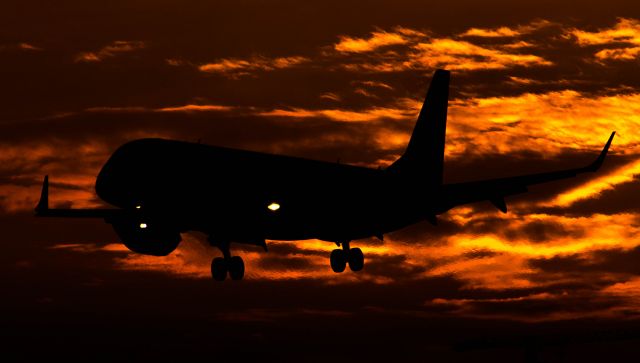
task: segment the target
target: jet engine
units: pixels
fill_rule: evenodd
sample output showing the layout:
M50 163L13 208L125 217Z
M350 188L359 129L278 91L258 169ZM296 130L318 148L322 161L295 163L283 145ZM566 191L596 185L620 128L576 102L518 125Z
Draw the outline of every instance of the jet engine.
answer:
M137 253L156 256L166 256L176 249L181 241L181 235L177 230L169 228L166 223L151 220L128 218L117 218L109 221L120 238L121 242L130 250Z

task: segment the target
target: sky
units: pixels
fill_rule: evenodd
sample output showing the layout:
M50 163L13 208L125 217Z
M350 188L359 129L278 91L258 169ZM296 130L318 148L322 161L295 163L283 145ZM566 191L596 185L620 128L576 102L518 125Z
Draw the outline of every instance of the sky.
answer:
M640 155L640 6L630 1L541 1L455 0L439 3L412 0L384 1L111 1L106 4L74 0L50 2L6 0L0 17L0 227L3 232L0 265L2 350L23 360L81 361L208 359L226 361L253 359L286 361L485 360L512 362L610 359L634 353L640 334ZM403 153L434 69L452 71L444 182L460 182L548 171L585 165L595 158L612 131L618 131L604 165L599 173L531 188L528 194L508 198L509 212L503 215L487 202L458 207L439 217L439 226L420 223L377 239L353 241L367 256L364 272L333 274L328 263L333 244L315 240L290 242L270 241L268 254L253 246L231 246L245 261L248 271L243 282L210 282L210 260L220 252L208 246L204 234L186 233L179 248L166 258L130 254L104 221L37 219L32 216L44 174L49 174L53 207L104 207L94 191L95 176L117 146L140 137L161 137L377 168L387 166Z

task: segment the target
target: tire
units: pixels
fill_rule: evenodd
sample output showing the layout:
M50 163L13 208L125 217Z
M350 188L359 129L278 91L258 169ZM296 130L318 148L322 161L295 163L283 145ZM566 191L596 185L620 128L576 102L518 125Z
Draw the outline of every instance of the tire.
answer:
M339 249L336 249L331 252L330 259L330 264L333 271L337 273L340 273L344 271L347 263L345 254L343 250Z
M351 270L355 272L362 270L364 266L364 257L363 253L360 248L353 248L349 250L349 259L348 263Z
M232 280L242 280L244 275L245 269L244 263L242 258L239 256L233 256L229 261L229 267L228 265L229 273L229 274Z
M226 277L227 273L227 265L226 261L222 258L219 257L212 260L211 269L212 278L216 281L224 281Z

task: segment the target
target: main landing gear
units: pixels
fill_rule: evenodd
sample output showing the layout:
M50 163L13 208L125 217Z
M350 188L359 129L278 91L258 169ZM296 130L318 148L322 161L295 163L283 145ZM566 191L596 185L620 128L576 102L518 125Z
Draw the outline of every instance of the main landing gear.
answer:
M213 259L211 265L211 270L212 278L216 281L224 281L228 273L232 280L242 280L244 275L245 269L243 259L239 256L231 256L229 248L229 243L218 243L216 244L212 243L213 245L218 247L223 252L223 257L218 257Z
M355 272L362 270L364 266L364 257L363 253L360 248L350 248L349 242L343 242L338 244L337 242L338 246L342 245L342 249L337 249L333 250L330 256L330 263L331 267L334 272L339 273L343 272L348 264L351 270Z

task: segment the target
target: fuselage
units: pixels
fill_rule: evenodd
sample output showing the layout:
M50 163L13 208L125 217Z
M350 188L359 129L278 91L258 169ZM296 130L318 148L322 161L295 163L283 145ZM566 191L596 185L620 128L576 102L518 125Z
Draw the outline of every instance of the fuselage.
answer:
M96 183L96 193L106 202L124 209L142 208L170 219L182 231L197 230L222 238L232 238L239 242L260 239L294 240L316 238L331 241L341 241L362 238L389 232L419 220L421 216L409 207L410 198L399 183L382 170L276 155L161 139L142 139L127 143L114 152L99 174ZM273 204L280 206L277 210L268 209Z

